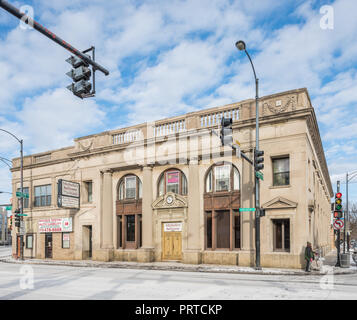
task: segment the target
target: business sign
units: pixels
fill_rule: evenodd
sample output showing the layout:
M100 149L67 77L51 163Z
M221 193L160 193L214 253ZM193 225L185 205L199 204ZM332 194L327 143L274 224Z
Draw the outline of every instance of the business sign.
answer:
M168 172L167 175L167 183L170 184L175 184L179 183L179 172L175 171L177 172Z
M38 230L40 233L53 232L72 232L72 218L50 218L46 219L39 219L38 224Z
M61 179L58 180L59 188L59 193L60 195L74 197L79 198L80 194L80 184L75 182L68 181Z
M80 184L75 182L67 181L59 178L58 183L58 197L57 199L58 207L73 208L79 209L80 205Z
M164 223L164 232L181 232L182 230L182 223Z
M60 194L58 197L58 205L59 207L74 208L79 208L79 198L70 197L66 196L61 196Z

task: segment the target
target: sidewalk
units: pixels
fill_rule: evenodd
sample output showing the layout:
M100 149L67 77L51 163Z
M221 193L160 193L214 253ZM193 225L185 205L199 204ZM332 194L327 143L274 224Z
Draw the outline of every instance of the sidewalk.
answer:
M191 264L185 264L178 262L156 262L144 263L121 261L104 262L88 260L49 260L33 259L17 260L10 256L4 257L0 257L0 262L6 263L23 264L46 265L81 267L110 268L136 269L151 270L179 271L190 272L201 272L224 273L250 274L271 275L321 275L333 272L335 274L346 274L357 273L357 268L352 259L351 268L338 268L334 267L333 258L333 253L331 253L323 258L322 260L324 264L320 270L314 270L310 273L307 273L303 270L297 269L263 268L261 270L257 270L253 267L248 267L221 265L201 264L197 265Z

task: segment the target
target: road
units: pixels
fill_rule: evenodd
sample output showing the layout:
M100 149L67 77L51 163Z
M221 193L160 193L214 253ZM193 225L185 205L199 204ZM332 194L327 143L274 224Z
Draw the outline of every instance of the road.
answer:
M69 299L105 299L136 300L141 299L154 300L158 299L167 300L179 299L188 300L204 299L211 300L217 299L225 300L296 299L357 299L357 274L320 276L314 275L300 276L237 274L169 271L104 268L59 266L49 265L33 265L4 263L0 262L0 300L7 300L18 299L22 300L31 299L41 300L46 299L54 300Z

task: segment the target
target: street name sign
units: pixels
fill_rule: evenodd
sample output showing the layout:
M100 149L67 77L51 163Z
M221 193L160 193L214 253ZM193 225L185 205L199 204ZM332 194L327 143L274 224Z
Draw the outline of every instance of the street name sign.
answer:
M262 173L258 171L256 173L256 177L262 180L263 182L263 173Z
M240 213L241 212L254 211L257 209L253 208L239 208Z

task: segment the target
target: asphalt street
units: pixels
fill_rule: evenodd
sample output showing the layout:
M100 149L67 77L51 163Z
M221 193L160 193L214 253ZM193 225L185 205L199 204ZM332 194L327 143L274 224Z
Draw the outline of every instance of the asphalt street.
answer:
M24 299L49 300L74 299L124 299L136 300L140 299L153 300L159 299L168 300L182 299L187 300L203 299L212 300L217 299L226 300L295 299L299 300L324 299L357 299L357 274L339 275L305 275L301 276L238 274L193 272L105 268L58 266L50 265L35 265L4 263L0 261L0 299L5 300Z

